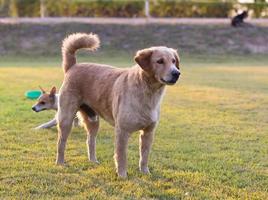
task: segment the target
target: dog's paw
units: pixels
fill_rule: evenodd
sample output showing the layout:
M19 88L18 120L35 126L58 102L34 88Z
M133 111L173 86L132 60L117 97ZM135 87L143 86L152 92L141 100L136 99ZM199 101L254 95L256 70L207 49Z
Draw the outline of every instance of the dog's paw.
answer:
M96 159L89 159L89 161L96 164L100 164L100 162Z
M150 174L150 171L148 167L142 167L144 168L140 168L140 172L144 174Z
M117 172L118 178L121 179L126 179L127 177L127 173L125 172L119 172L121 173Z
M66 163L62 160L56 160L55 164L60 166L64 166L65 164Z
M34 130L39 130L46 129L48 128L42 125L35 127Z
M38 126L38 127L33 128L33 130L38 130L42 129L42 128Z

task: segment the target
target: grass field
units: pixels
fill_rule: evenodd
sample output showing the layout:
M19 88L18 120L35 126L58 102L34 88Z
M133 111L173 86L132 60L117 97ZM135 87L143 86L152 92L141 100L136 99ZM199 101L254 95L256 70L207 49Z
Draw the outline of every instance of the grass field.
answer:
M59 66L60 58L37 59L7 58L0 63L0 113L0 199L59 199L63 198L72 199L268 199L268 63L257 59L224 59L216 60L187 59L182 65L182 77L179 83L174 86L168 87L162 104L161 119L156 134L152 152L150 159L151 175L141 175L138 171L138 134L134 133L131 138L128 150L128 180L117 180L113 159L113 128L102 120L97 143L97 155L101 164L97 165L87 161L85 131L81 128L75 128L69 138L66 153L67 167L60 167L55 165L57 130L54 128L50 130L34 131L32 128L50 119L54 114L53 112L35 113L31 111L31 105L35 102L24 98L24 92L29 89L36 89L39 84L48 89L53 85L60 86L63 76L62 70ZM131 64L129 57L124 55L116 58L107 57L97 57L94 61L113 64L123 67Z

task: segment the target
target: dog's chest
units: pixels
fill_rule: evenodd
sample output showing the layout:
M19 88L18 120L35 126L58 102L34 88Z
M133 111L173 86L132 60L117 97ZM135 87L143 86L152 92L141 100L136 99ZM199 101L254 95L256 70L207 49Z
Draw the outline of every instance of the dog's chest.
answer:
M154 123L156 123L159 119L159 110L158 112L159 108L156 109L158 110L155 110L151 111L150 118L149 117L149 122Z
M143 129L155 123L159 120L160 105L162 97L163 91L163 90L160 91L156 93L150 93L146 91L137 91L133 92L128 95L126 95L122 96L120 103L118 105L118 114L116 118L119 120L117 122L127 130L132 131L142 130Z
M125 118L125 124L128 130L132 131L136 131L144 129L149 126L153 124L157 123L158 119L159 119L159 115L157 111L156 110L149 113L141 113L129 114L128 117Z
M159 105L152 107L147 105L143 105L141 104L138 106L130 106L128 110L121 115L120 120L122 122L121 125L124 124L124 125L128 130L133 131L141 130L153 124L157 123L157 122L159 119L159 111L160 107Z
M145 108L138 113L135 114L138 116L136 116L138 120L139 121L143 124L145 125L157 122L159 118L159 109L160 108L156 107L153 109L147 109Z

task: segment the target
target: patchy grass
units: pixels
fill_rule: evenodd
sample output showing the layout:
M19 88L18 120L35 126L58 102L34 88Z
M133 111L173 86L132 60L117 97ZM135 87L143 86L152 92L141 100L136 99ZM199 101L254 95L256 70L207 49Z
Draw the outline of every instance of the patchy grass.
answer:
M97 143L97 156L102 164L96 165L88 162L86 153L85 132L82 128L75 128L69 138L66 153L67 167L60 167L55 165L57 132L55 128L50 130L34 131L32 128L50 119L54 114L53 112L33 113L30 106L35 102L24 98L24 92L29 89L36 89L39 84L48 89L53 85L60 86L63 75L61 68L57 67L61 60L57 58L39 59L30 60L25 58L7 59L1 62L0 75L0 124L0 195L1 199L50 199L54 198L83 199L268 199L268 193L268 86L268 68L266 64L248 60L234 63L222 62L215 60L198 61L189 57L183 65L181 81L176 85L168 88L162 105L161 118L157 131L150 160L152 174L148 176L141 175L138 171L138 134L134 133L131 138L128 150L129 176L127 180L117 180L113 160L113 128L102 120ZM94 61L117 64L121 67L130 65L129 58L123 55L119 58L103 57L97 57Z

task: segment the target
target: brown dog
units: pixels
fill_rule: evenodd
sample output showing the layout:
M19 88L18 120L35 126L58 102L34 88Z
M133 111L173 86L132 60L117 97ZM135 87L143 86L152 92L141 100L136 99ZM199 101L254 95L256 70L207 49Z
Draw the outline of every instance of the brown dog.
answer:
M121 69L105 65L90 63L84 63L76 64L75 51L84 47L95 51L99 46L99 40L97 35L79 33L68 36L63 42L62 50L63 58L63 68L65 75L63 84L60 90L58 118L58 149L56 164L64 164L64 154L67 138L70 132L73 120L77 111L80 111L84 121L88 136L87 140L89 160L97 163L95 148L96 137L99 125L98 116L100 116L115 127L115 149L114 156L117 172L120 177L127 177L127 147L130 134L135 131L141 130L140 139L140 156L139 167L141 172L145 173L149 173L148 162L148 157L152 142L155 128L159 119L160 104L165 87L165 85L174 85L178 79L180 74L179 67L179 58L177 52L173 49L165 47L153 47L138 51L134 59L139 64L131 68Z

